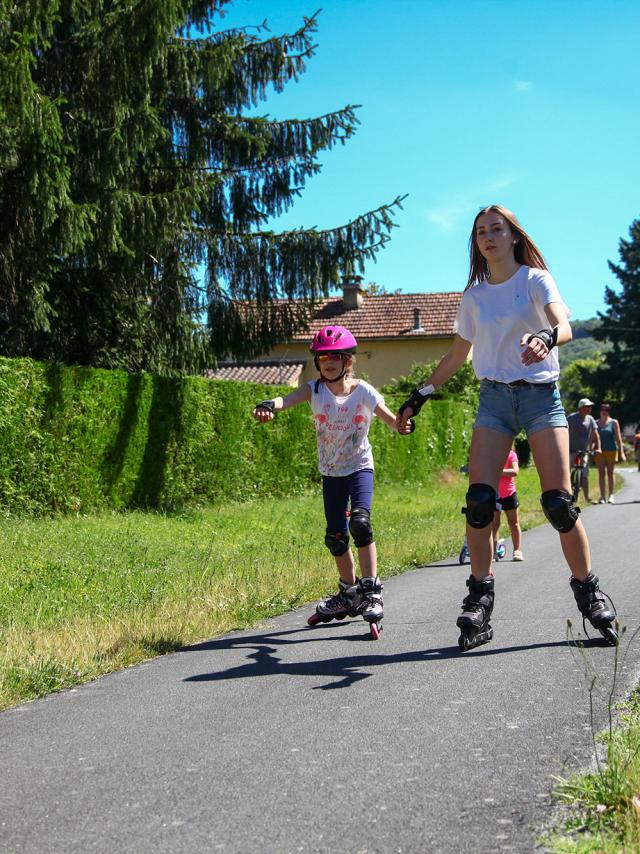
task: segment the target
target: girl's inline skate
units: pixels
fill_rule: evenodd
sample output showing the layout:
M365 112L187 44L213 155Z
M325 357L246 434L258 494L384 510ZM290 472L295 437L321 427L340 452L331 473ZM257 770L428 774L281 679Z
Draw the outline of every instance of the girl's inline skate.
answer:
M381 594L383 587L378 576L374 577L365 577L360 582L360 588L362 595L362 615L364 620L369 623L370 632L372 640L378 640L382 630L383 612L383 599Z
M465 652L492 639L493 631L489 622L494 604L494 576L487 576L479 582L471 575L466 582L469 592L462 604L462 613L457 620L457 625L461 632L458 642L460 650Z
M616 618L615 608L609 597L601 592L599 588L599 578L591 572L586 579L582 582L572 577L570 583L578 607L583 616L583 626L586 634L585 622L587 619L609 644L613 646L617 645L619 638L618 634L613 625ZM613 610L607 607L605 599L609 599Z
M383 603L381 592L383 588L378 577L369 577L350 585L340 580L338 593L319 603L316 607L316 612L307 619L308 625L313 626L318 624L362 615L363 619L368 623L372 640L377 640L382 629Z
M355 617L361 612L362 604L362 596L358 580L352 585L339 580L339 588L337 594L330 596L325 600L317 604L315 613L310 616L307 621L308 625L315 625L321 622L326 623L334 619L341 620L347 617Z

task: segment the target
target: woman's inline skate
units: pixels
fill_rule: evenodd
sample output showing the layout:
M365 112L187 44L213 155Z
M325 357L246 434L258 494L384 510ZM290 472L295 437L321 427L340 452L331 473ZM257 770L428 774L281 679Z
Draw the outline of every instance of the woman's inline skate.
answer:
M308 625L313 626L319 623L327 623L333 620L339 620L360 615L369 624L371 639L378 640L382 629L383 609L383 601L381 593L383 588L378 577L370 577L358 580L352 585L340 580L338 593L329 597L324 601L317 604L316 612L307 619Z
M618 644L619 636L613 624L616 619L616 611L610 597L600 591L599 586L599 578L592 573L582 582L572 576L570 584L578 607L583 617L583 626L586 634L586 619L599 632L609 645L614 646ZM607 607L605 599L608 599L612 609Z
M460 650L464 652L491 640L493 636L493 631L489 621L492 613L494 602L494 576L487 576L478 582L471 574L466 583L469 591L462 604L462 612L457 620L457 625L461 632L458 642Z

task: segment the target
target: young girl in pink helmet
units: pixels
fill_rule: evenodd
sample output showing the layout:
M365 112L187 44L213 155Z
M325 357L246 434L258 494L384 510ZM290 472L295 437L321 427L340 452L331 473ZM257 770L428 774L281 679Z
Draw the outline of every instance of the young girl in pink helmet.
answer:
M328 325L315 333L310 347L319 376L288 395L261 402L253 411L253 417L262 423L273 420L275 413L307 401L310 405L314 418L326 520L325 544L335 559L339 576L339 591L317 605L316 611L308 620L310 625L360 614L369 623L372 639L378 639L383 615L382 585L377 575L377 554L370 518L373 490L374 463L368 433L374 415L380 417L390 429L406 435L412 431L414 423L408 422L398 429L394 415L387 407L381 394L368 383L355 378L352 370L357 343L351 332L340 325ZM350 546L350 537L357 548L362 579L356 577L354 558Z

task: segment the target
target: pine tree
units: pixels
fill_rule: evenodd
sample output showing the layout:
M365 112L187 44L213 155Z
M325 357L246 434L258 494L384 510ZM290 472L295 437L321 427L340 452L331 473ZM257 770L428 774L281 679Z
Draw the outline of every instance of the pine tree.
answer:
M158 371L193 371L222 353L245 357L261 353L305 322L309 304L337 285L341 274L357 271L388 241L398 199L335 229L273 232L268 221L290 208L309 177L319 172L318 154L350 139L358 122L353 105L317 118L278 120L253 114L270 90L281 91L288 81L297 80L314 51L315 15L293 33L272 37L265 25L227 30L216 29L230 0L203 2L189 0L0 0L0 352L75 363Z
M630 227L630 240L621 239L619 244L620 264L608 263L621 285L620 293L607 286L605 292L605 301L608 306L606 313L598 315L603 319L602 326L593 330L594 337L601 340L608 339L613 345L612 350L605 354L605 366L595 375L596 385L601 398L610 388L615 396L615 416L623 423L640 421L640 220L635 220Z

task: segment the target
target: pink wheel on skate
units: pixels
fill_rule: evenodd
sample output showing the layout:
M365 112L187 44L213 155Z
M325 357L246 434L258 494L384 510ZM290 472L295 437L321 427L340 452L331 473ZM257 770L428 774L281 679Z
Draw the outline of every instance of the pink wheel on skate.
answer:
M371 622L369 625L371 638L373 640L378 640L382 629L381 625L375 622Z
M309 616L307 620L307 624L310 626L314 626L321 622L321 618L319 614L316 612Z

